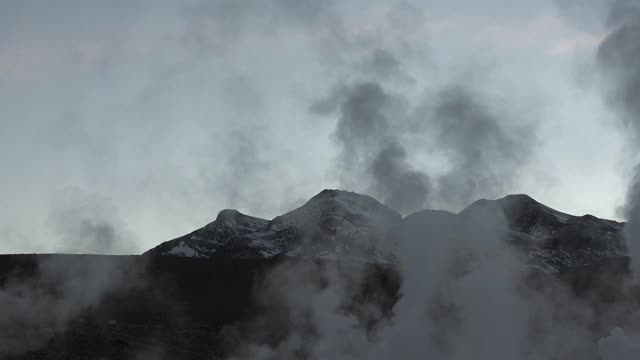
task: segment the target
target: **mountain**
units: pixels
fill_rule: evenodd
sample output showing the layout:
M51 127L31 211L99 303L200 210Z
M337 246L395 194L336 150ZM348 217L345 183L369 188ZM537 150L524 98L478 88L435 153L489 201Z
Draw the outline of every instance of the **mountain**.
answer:
M575 216L560 212L544 205L525 195L511 195L497 201L504 213L509 226L511 239L527 249L530 259L545 272L558 272L574 266L589 266L613 259L626 258L628 251L622 232L624 224L612 220L600 219L591 215Z
M626 257L627 249L622 234L623 223L598 218L591 215L574 216L550 208L525 195L511 195L495 200L478 200L457 214L436 210L424 210L402 218L397 212L368 196L340 190L324 190L300 207L270 221L249 216L234 210L223 210L213 222L193 232L162 244L151 250L146 254L197 257L268 258L278 255L307 258L340 259L352 259L375 263L393 263L398 242L410 236L430 241L435 237L455 237L466 231L469 237L479 237L479 226L490 227L527 255L531 265L546 273L560 272L569 267L594 265L606 260Z
M352 259L376 263L389 263L392 258L392 246L386 242L389 230L401 220L401 215L371 197L350 192L335 190L324 190L312 198L302 206L270 221L248 216L234 210L223 210L213 222L193 232L162 244L146 253L153 254L199 257L269 258L278 255L332 259Z

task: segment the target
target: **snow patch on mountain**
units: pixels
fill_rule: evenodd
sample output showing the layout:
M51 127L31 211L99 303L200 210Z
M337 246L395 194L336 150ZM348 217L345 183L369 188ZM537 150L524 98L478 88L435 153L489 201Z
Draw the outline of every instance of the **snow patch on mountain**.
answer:
M347 256L366 257L376 261L388 261L388 257L392 255L393 248L386 243L389 230L402 219L399 214L371 197L351 192L335 190L324 190L302 206L286 214L275 218L272 222L272 229L283 229L290 228L298 230L299 255L309 255L326 258L330 252L332 257L341 258ZM379 254L383 251L387 256Z
M183 241L181 241L178 246L176 246L172 248L168 251L165 253L168 255L172 255L186 257L201 257L201 256L200 252L194 249L188 245Z

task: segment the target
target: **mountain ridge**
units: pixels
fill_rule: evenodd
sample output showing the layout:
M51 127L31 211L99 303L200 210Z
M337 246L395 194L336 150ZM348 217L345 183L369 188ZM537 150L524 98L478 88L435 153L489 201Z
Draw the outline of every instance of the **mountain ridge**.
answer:
M301 206L270 220L250 216L231 209L222 210L214 221L188 234L163 243L145 253L156 255L199 257L267 258L279 255L337 260L348 259L376 263L393 263L398 242L407 236L418 236L427 239L468 225L470 218L476 215L489 216L504 227L507 237L525 251L536 266L548 272L556 272L567 266L587 265L605 258L627 256L626 244L622 236L623 223L589 215L575 216L553 209L524 194L512 194L495 200L479 199L456 214L441 210L422 210L403 217L396 211L369 196L343 190L325 189Z

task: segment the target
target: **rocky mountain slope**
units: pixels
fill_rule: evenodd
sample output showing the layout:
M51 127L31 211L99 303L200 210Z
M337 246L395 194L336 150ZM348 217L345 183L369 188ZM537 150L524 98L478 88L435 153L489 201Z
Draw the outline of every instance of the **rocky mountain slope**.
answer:
M368 196L344 191L324 190L302 206L270 221L249 216L234 210L222 210L214 222L189 234L164 243L148 252L150 254L202 257L268 258L277 255L283 255L331 259L352 258L370 262L389 263L393 249L386 243L388 231L401 220L400 214Z
M299 208L270 221L246 215L234 210L223 210L213 222L189 234L164 243L151 250L146 254L193 257L269 258L279 255L305 258L350 259L375 263L393 263L399 243L409 236L417 237L422 241L432 241L434 237L451 237L462 229L468 229L476 219L483 219L484 226L491 226L509 242L526 254L532 266L544 272L552 273L576 266L588 266L612 259L624 258L627 252L622 233L623 223L597 218L591 215L573 216L550 208L525 195L510 195L498 200L479 200L457 214L434 210L421 211L402 218L397 212L368 196L340 190L324 190Z

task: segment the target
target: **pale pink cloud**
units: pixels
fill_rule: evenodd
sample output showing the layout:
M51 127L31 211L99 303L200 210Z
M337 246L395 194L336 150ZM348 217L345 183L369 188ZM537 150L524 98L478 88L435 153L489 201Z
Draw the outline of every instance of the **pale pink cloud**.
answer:
M577 52L585 52L592 51L598 47L598 46L603 40L605 36L604 34L598 34L578 33L574 35L576 36L559 39L549 50L549 54L556 56L564 56L574 54Z
M590 51L597 47L603 38L603 34L591 34L577 30L569 26L555 14L548 13L541 16L533 17L529 20L499 19L494 20L483 17L464 16L460 17L436 18L430 19L428 27L431 32L441 38L455 39L471 46L479 46L498 49L518 51L523 50L530 50L552 56L565 56L580 51Z
M41 72L46 70L48 64L51 64L54 60L53 53L44 48L38 48L19 46L8 48L0 49L0 74L6 79L21 81L26 81L34 79Z
M116 48L105 43L93 42L82 42L58 44L39 42L34 43L13 43L10 47L0 48L0 75L5 80L21 82L48 80L53 77L66 76L83 76L103 68L106 63L115 57L125 60L124 63L146 60L153 57L152 51L149 47L133 45L120 45Z
M545 42L552 34L561 32L564 29L562 23L555 17L548 15L534 18L527 22L515 21L508 21L488 24L479 32L489 40L497 41L499 45L511 48L533 47Z

